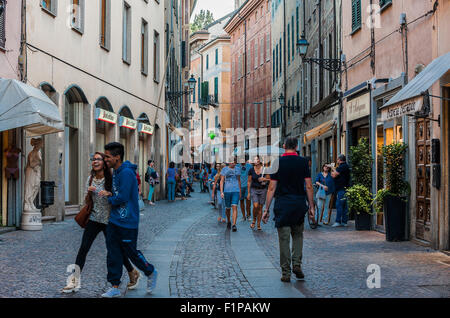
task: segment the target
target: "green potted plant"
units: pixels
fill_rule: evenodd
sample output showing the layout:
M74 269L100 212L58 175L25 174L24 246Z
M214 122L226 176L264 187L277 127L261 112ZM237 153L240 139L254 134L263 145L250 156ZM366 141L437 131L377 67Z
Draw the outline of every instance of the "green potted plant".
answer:
M372 228L371 215L373 214L371 209L372 195L370 191L372 183L372 169L373 159L371 155L370 144L368 138L361 138L356 146L352 146L350 149L351 176L353 185L346 190L346 197L349 209L349 212L353 213L355 217L355 230L371 230Z
M408 147L405 143L394 143L382 147L382 153L384 165L384 173L385 187L378 191L373 201L376 212L384 212L385 221L386 237L387 241L400 241L407 240L406 235L407 198L410 192L410 187L409 183L405 181L405 157Z
M372 228L371 215L373 214L371 209L372 195L367 187L361 184L357 184L347 189L345 195L348 203L349 211L353 211L355 214L355 230L371 230Z

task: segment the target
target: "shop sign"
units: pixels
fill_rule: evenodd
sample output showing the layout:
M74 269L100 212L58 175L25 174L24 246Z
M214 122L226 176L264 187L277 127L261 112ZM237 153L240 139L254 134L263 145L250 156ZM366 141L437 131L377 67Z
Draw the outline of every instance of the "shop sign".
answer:
M138 129L137 128L137 121L123 116L121 116L120 119L120 125L118 126L134 130Z
M153 136L154 128L153 126L148 124L140 123L138 127L138 132L148 134Z
M370 93L368 93L361 96L348 101L346 107L347 111L346 116L347 114L347 122L350 122L366 116L370 116Z
M116 124L117 122L117 114L105 110L100 108L96 108L96 119L99 120L113 124Z
M401 117L405 115L412 114L422 110L423 104L423 99L424 98L421 97L411 100L404 101L393 105L387 108L382 110L382 121L389 121L395 118Z

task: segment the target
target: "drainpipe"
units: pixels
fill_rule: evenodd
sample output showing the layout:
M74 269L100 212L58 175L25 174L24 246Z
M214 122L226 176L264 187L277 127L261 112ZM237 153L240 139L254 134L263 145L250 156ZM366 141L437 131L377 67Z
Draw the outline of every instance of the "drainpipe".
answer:
M281 107L282 119L282 137L283 143L286 136L287 115L285 110L286 108L284 107L288 101L287 90L287 84L286 86L287 79L287 75L286 56L287 58L286 49L286 0L283 0L283 57L282 55L283 63L284 79L283 88L285 100L285 105L280 105Z

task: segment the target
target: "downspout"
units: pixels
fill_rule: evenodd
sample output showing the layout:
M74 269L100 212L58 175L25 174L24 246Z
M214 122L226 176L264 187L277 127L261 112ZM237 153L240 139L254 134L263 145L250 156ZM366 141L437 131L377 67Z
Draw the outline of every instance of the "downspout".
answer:
M281 107L282 116L283 120L282 129L282 135L283 143L286 136L287 113L285 110L285 106L288 100L287 93L287 87L286 83L287 81L287 77L286 72L287 74L286 58L287 54L286 53L286 0L283 0L283 57L282 55L283 63L284 79L283 88L285 101L285 105L280 105Z
M244 124L243 122L244 131L244 133L246 129L247 115L246 109L247 107L247 65L248 61L247 50L247 37L246 18L244 21L244 56L245 60L244 71L244 106L243 110Z
M319 17L318 36L319 57L320 60L323 60L323 56L322 37L322 24L321 26L322 20L322 13L321 0L318 0L318 13ZM318 100L321 101L323 97L323 90L324 76L324 72L322 67L319 67L319 83L318 81L319 89L319 93Z

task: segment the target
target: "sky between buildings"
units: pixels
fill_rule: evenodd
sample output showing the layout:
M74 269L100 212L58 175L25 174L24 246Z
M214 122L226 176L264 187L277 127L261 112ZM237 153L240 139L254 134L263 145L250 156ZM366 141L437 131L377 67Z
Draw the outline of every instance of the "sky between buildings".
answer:
M215 20L219 19L224 16L233 11L234 11L234 0L198 0L194 11L191 18L191 24L195 16L195 15L199 13L201 9L211 11Z

